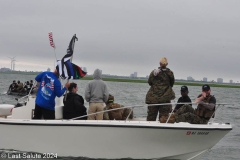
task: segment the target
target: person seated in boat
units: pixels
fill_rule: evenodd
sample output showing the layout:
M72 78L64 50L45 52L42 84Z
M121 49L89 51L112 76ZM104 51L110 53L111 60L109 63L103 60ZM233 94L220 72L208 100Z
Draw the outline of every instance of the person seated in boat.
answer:
M18 86L17 91L19 92L23 92L24 90L22 81L21 83L19 79L17 82Z
M63 119L70 119L86 115L87 114L86 112L87 110L85 106L84 105L84 100L82 96L78 94L77 95L78 88L77 84L72 82L69 87L68 89L69 93L67 93L64 97L63 101L64 105L63 110ZM79 118L76 120L87 120L87 115L86 117ZM66 95L66 99L65 101L65 97Z
M106 120L126 120L127 118L132 119L133 117L133 112L130 108L118 109L119 108L125 107L124 106L117 103L114 103L114 96L110 94L109 93L109 97L107 102L106 103L106 107L104 107L104 110L119 109L117 110L106 112L104 112L103 119ZM129 118L128 116L129 114Z
M17 92L18 85L17 84L15 80L13 80L13 82L9 87L9 91L12 92Z
M27 81L26 83L25 81L24 90L28 93L29 93L31 89L31 86L29 81Z
M31 88L33 84L33 80L30 80L30 82Z
M59 80L59 74L57 70L55 68L55 71L53 72L46 71L39 74L35 77L35 80L40 84L39 87L36 98L35 103L34 115L33 119L55 119L55 100L56 96L59 97L61 97L70 85L68 82L66 83L64 88L63 89L61 83Z
M191 105L186 105L186 104L179 109L175 114L175 121L178 122L188 122L192 124L207 124L209 120L211 117L214 118L215 109L216 99L211 93L210 86L207 84L206 84L202 86L202 93L195 99L195 103L198 103L197 109L194 110Z
M172 88L174 84L175 80L173 72L168 68L167 69L168 62L167 58L163 57L159 62L160 66L156 69L153 70L150 74L148 79L148 83L150 86L150 88L146 95L145 103L148 104L147 121L156 121L156 119L159 112L159 120L162 118L166 117L167 118L169 114L169 113L172 109L172 106L168 104L162 104L165 103L169 103L172 101L171 100L175 99L175 94ZM155 105L155 104L159 104L160 105Z
M32 87L32 85L34 89L35 88L38 86L35 86L37 85L33 86L34 84L33 84L33 80L29 80L31 81L29 82L31 89Z
M188 95L189 91L188 92L188 87L186 86L182 86L180 92L181 92L181 96L178 100L177 103L182 103L187 102L188 103L192 103L192 102ZM174 112L175 112L183 106L185 104L177 104L174 110ZM188 104L191 105L193 104Z
M31 94L36 94L37 92L39 84L36 84L34 85L33 80L30 80L30 86L32 88ZM33 85L34 85L34 86Z

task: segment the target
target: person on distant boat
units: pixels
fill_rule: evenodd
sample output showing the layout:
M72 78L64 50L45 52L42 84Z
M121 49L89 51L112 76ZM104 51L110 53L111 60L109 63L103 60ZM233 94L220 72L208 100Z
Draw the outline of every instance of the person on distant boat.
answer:
M19 79L17 82L18 86L17 91L20 92L24 91L23 85L22 81L21 83Z
M145 103L148 104L155 104L168 103L175 98L175 94L172 88L174 84L175 80L173 72L168 68L167 67L168 63L167 58L163 57L160 61L160 66L158 69L154 69L150 74L148 81L148 83L150 86L150 88L146 95ZM147 121L156 121L157 115L159 111L159 121L161 117L168 117L169 113L171 110L171 105L157 105L153 106L149 105L148 110Z
M30 80L30 86L32 88L31 94L36 93L38 89L38 84L34 85L33 80ZM34 85L34 86L33 85Z
M178 99L177 103L185 103L183 102L191 103L192 102L188 95L189 91L188 92L188 87L186 86L182 86L180 91L181 93L181 97ZM174 110L174 112L175 112L183 106L185 104L177 104ZM193 104L188 104L191 105Z
M61 83L58 78L60 76L59 75L56 69L54 72L48 72L50 71L43 72L39 74L35 77L35 80L40 83L38 91L35 102L35 106L34 115L33 119L55 119L55 100L56 96L59 97L61 97L69 86L70 85L68 82L66 83L64 88L61 88Z
M30 80L30 87L32 88L33 85L33 88L37 88L37 83L34 87L33 84L34 86L33 80Z
M180 108L175 114L175 121L178 122L188 122L192 124L207 124L210 118L212 117L214 118L215 109L216 99L211 93L210 86L207 84L206 84L202 86L202 93L195 99L195 103L198 103L197 109L194 110L191 105L185 105Z
M13 82L9 87L9 91L13 92L17 92L18 85L17 84L15 80L13 80Z
M102 79L102 74L101 70L97 69L94 72L93 76L93 80L92 80L89 82L88 83L85 90L85 98L87 102L89 102L88 114L90 114L98 112L103 111L104 106L104 102L107 102L109 93L108 88L106 84ZM103 113L99 113L97 114L88 116L88 120L103 120Z
M33 80L30 80L29 83L31 89L33 85Z
M70 119L86 115L87 114L86 112L87 110L85 106L84 105L84 100L82 96L78 94L77 95L78 88L77 84L72 82L69 87L68 89L69 91L70 92L65 95L66 97L66 101L64 97L63 104L64 102L63 113L63 119ZM86 117L76 119L79 120L85 120L87 119L87 115Z
M133 112L130 108L118 109L119 108L125 107L124 106L117 103L114 103L114 96L110 94L109 93L109 97L107 102L106 103L106 107L104 107L104 110L117 109L119 110L110 111L108 112L104 112L103 119L106 120L126 120L127 118L132 119L133 117ZM129 114L129 118L128 116Z
M28 81L26 82L25 83L24 89L28 94L30 92L31 88L30 82Z

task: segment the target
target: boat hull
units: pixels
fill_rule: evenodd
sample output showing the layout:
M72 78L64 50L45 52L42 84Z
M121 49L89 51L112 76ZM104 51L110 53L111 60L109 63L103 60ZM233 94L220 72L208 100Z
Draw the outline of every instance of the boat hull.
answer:
M26 92L14 92L8 91L7 93L8 95L19 96L25 96L29 94Z
M65 121L61 120L47 121L41 120L37 121L31 120L13 120L5 119L0 121L1 134L0 141L0 149L11 149L29 152L48 153L56 153L60 156L64 156L96 158L118 159L122 158L145 159L162 158L167 159L167 158L190 159L198 155L211 148L232 129L232 125L222 125L218 124L206 125L195 125L186 123L164 124L157 122L135 121Z

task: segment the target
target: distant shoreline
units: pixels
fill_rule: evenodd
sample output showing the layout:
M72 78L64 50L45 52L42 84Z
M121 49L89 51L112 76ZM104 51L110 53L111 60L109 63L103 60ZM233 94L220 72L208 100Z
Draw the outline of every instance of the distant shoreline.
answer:
M240 84L235 84L225 83L219 84L221 83L208 82L190 81L180 81L176 80L174 85L178 85L195 86L202 86L204 84L208 84L212 87L230 88L240 88ZM112 77L104 77L103 75L103 81L120 82L138 83L147 83L148 80L147 79L139 78L141 79L135 78L130 78ZM15 74L32 75L36 75L42 72L27 72L15 71L13 72L0 72L0 74ZM92 75L88 75L84 77L80 80L91 80L93 79Z

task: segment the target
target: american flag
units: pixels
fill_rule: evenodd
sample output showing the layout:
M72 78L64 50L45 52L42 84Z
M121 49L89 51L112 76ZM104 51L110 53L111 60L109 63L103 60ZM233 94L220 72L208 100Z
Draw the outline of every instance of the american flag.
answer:
M49 36L50 46L54 48L56 48L54 43L53 40L53 35L51 31L49 34Z
M50 79L48 75L47 74L41 84L41 87L51 88L49 89L54 90L54 85L53 81L49 80ZM51 82L48 82L49 81Z

